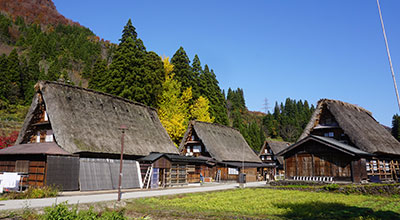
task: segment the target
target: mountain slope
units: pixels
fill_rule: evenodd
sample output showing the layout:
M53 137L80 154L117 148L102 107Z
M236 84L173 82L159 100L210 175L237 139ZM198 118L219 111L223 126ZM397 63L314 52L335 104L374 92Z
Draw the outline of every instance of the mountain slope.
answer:
M68 25L80 25L78 23L66 18L57 11L54 3L50 0L0 0L0 11L4 12L11 16L14 20L18 17L22 17L26 23L34 23L44 25L50 25L48 24L55 25L59 24Z

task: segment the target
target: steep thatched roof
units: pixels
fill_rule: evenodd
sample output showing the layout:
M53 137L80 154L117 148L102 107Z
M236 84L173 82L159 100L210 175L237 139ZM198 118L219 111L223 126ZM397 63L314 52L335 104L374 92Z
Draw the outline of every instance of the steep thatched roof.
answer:
M236 161L257 162L261 162L261 161L256 154L250 147L245 140L238 130L233 128L217 124L205 123L207 122L192 121L189 125L188 129L185 134L180 146L180 151L184 146L187 138L191 129L194 129L197 135L206 148L210 155L218 161Z
M122 98L78 87L53 82L41 81L35 86L36 92L30 109L27 115L16 144L27 143L28 134L32 123L33 114L38 105L40 93L46 106L46 111L54 133L55 140L60 147L64 150L71 153L87 152L116 154L120 153L121 141L121 131L118 129L124 124L128 129L125 133L125 146L124 153L131 155L138 155L145 156L152 152L173 153L178 153L177 149L174 145L160 121L155 110L142 104L138 103Z
M339 126L350 139L353 144L358 148L369 153L382 154L391 154L400 155L400 143L381 125L373 118L371 112L368 111L358 106L340 101L327 99L323 99L318 102L317 107L311 118L311 119L299 139L300 140L308 136L317 124L318 121L323 109L327 109L333 115Z
M282 141L268 140L267 139L264 143L264 144L259 153L259 155L263 154L264 150L266 148L267 144L271 149L274 155L291 145L291 143Z
M282 141L268 140L266 140L260 151L258 155L260 156L263 154L266 147L269 146L273 153L275 155L280 152L287 148L291 145L291 143ZM282 156L278 156L276 157L280 164L284 164L283 163L284 160Z

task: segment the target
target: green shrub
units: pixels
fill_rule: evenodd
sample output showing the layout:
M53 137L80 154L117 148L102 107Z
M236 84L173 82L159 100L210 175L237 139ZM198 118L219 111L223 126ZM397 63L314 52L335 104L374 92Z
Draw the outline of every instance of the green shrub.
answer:
M53 207L47 207L43 210L45 210L45 214L42 217L43 219L48 220L69 220L76 219L77 216L76 209L70 210L67 205L67 202L63 202L52 206Z
M106 220L124 220L128 219L124 216L124 211L122 210L120 211L107 211L103 212L100 218L97 219Z
M335 191L339 189L339 185L337 184L328 184L330 185L326 185L322 187L324 190L331 191Z
M100 214L94 211L92 206L87 210L78 211L77 206L73 207L74 208L69 208L67 202L63 202L53 206L45 208L45 213L41 218L45 220L68 220L72 219L81 220L124 220L128 219L124 215L124 210L117 211L113 210L109 210L105 211Z

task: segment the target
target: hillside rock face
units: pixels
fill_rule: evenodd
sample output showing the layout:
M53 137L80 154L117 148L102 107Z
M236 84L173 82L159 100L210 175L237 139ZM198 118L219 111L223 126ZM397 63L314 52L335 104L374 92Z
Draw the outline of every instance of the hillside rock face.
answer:
M80 25L78 23L66 18L58 12L52 0L0 0L0 11L9 15L15 19L19 16L24 18L25 22L30 23L35 23L43 25L55 25L59 24L72 25Z

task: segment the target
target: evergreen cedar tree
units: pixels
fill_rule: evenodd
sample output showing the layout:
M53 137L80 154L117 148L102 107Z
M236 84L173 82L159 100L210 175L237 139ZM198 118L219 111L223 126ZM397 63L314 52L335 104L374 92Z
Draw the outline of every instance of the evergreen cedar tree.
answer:
M315 109L313 105L309 106L308 102L305 99L304 104L302 100L298 101L287 98L284 104L282 103L278 104L276 101L273 114L271 114L269 111L263 119L263 125L267 131L267 135L272 138L281 138L286 141L291 142L295 142L301 134L301 133L306 126L311 117L311 116Z
M392 119L392 127L391 132L394 137L399 141L400 141L400 116L397 114L395 114Z
M210 114L211 118L215 118L215 122L219 124L228 125L229 123L227 112L225 104L225 98L219 86L219 82L217 81L216 76L212 70L210 71L207 64L205 66L203 71L200 60L197 54L195 56L193 60L192 66L190 66L190 61L183 47L180 47L176 52L171 59L171 64L173 64L174 79L178 80L181 84L183 88L187 88L191 87L194 100L195 100L201 96L208 99L210 104Z
M145 47L141 39L136 37L138 36L134 28L130 19L129 19L122 32L122 38L120 39L120 43L113 56L112 62L107 70L103 62L101 61L97 61L94 66L92 72L92 80L89 81L89 87L95 89L136 101L145 104L149 106L156 107L157 103L157 98L160 94L161 90L161 85L164 79L164 72L163 64L159 56L153 52L147 52Z

